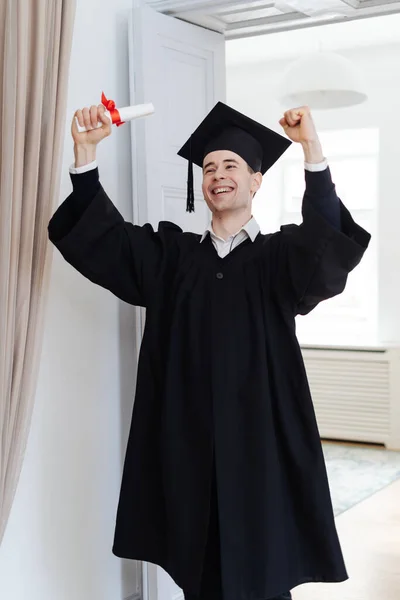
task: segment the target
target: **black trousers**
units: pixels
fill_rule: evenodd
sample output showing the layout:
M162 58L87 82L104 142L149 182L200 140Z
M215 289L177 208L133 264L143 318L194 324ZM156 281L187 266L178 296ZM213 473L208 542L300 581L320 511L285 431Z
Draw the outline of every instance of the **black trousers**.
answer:
M209 527L203 569L200 592L199 596L195 596L184 591L185 600L229 600L229 598L223 599L222 587L221 570L220 536L219 525L216 480L215 467L212 486ZM283 594L269 599L262 600L291 600L292 598L290 591Z

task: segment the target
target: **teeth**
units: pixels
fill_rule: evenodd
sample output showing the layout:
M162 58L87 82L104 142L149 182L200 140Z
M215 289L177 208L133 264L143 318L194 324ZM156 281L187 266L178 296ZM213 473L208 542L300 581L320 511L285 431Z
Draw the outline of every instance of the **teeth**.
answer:
M229 192L231 190L228 188L217 188L219 189L215 189L214 192L216 194Z

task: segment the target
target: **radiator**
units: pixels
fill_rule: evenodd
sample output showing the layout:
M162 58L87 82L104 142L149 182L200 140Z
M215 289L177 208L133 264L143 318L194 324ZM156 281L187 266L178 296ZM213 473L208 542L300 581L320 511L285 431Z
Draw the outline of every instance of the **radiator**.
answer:
M302 349L321 438L384 444L387 448L400 450L400 348L354 349L304 346Z

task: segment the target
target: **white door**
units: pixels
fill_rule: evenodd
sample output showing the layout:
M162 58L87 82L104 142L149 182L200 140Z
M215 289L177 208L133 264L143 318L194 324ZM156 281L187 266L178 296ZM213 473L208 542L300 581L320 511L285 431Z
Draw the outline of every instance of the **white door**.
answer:
M201 194L200 168L195 167L195 213L186 213L187 161L176 155L178 151L204 117L218 101L225 101L225 41L222 35L159 13L148 7L133 9L130 58L131 72L131 103L153 102L156 114L134 123L133 136L133 173L137 178L137 195L136 216L139 224L149 222L156 226L160 220L169 220L179 225L186 231L202 232L209 219L208 211Z
M139 225L149 221L156 229L159 221L166 220L176 223L185 231L203 232L209 221L209 213L201 192L201 171L195 166L195 213L186 213L187 161L177 156L177 152L202 120L218 101L225 101L225 44L224 35L166 16L144 6L133 9L130 31L130 83L132 104L152 102L155 107L155 115L132 123L132 140L134 221ZM149 564L144 566L143 595L145 600L178 600L182 598L182 593L162 569ZM138 317L137 336L141 334L143 326L143 312Z

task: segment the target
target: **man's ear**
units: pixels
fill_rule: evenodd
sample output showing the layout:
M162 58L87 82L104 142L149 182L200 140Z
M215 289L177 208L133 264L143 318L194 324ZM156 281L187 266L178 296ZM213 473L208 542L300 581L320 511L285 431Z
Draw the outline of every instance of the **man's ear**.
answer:
M259 189L260 189L263 179L261 172L257 172L252 175L251 193L252 192L253 194L253 198Z

